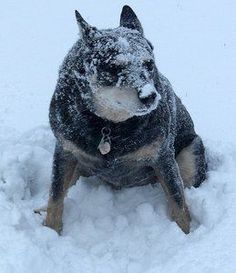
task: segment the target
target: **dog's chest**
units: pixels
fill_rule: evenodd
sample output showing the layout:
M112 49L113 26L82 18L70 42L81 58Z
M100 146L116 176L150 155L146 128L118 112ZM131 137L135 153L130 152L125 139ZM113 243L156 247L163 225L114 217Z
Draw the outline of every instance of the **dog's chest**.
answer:
M91 155L87 153L78 147L70 141L64 140L62 141L63 149L72 153L76 157L78 161L78 165L81 175L85 176L89 176L93 175L97 176L110 183L119 186L124 186L141 185L145 184L150 183L149 178L154 176L151 166L153 161L157 158L159 150L162 142L160 138L149 144L145 145L132 152L126 154L118 157L113 157L108 154L104 156L97 151L98 155Z

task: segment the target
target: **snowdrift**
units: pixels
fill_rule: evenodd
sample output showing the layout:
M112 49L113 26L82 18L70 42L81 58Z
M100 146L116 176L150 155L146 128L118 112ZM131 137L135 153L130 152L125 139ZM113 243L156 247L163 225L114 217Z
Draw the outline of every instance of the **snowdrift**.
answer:
M235 258L236 222L235 212L236 206L235 178L236 174L236 152L231 147L218 144L208 147L208 156L210 161L208 178L201 187L197 189L193 188L185 190L187 200L193 220L190 234L186 236L168 216L168 210L164 194L159 185L132 188L115 191L104 185L94 177L81 179L70 190L65 202L64 225L64 231L62 237L42 224L45 215L34 214L33 210L46 204L50 182L51 163L53 154L54 140L48 127L40 127L0 144L0 228L1 232L0 241L0 272L8 273L17 272L75 272L79 271L84 273L99 272L156 272L207 272L217 272L234 273L236 264Z

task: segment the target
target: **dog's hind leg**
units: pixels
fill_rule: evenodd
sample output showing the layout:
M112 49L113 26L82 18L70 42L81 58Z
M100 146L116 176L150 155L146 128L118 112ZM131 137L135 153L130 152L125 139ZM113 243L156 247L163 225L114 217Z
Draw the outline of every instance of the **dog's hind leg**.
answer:
M166 195L172 219L174 220L183 231L184 233L188 234L190 231L190 224L191 220L190 216L185 200L183 188L183 183L180 175L178 166L172 153L167 153L159 158L157 166L154 167L155 172L158 180L161 184L164 191Z
M52 180L50 195L48 203L46 220L45 221L45 225L55 230L60 234L62 230L62 217L64 205L64 199L69 188L79 177L77 166L77 159L73 155L69 153L64 151L62 147L58 143L55 148L53 163Z
M191 144L181 150L179 154L177 155L176 160L178 164L180 171L180 173L184 183L184 186L188 188L192 186L197 187L206 179L206 166L205 151L201 138L198 136L196 136L191 143Z

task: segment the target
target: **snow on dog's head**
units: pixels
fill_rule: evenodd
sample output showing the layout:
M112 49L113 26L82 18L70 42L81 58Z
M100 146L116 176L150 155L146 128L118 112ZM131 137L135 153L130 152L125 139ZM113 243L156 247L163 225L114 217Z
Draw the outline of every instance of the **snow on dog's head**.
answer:
M79 59L74 71L75 79L79 85L83 82L87 82L86 87L81 91L83 98L96 115L117 122L124 121L131 117L148 114L157 107L160 97L154 84L157 71L154 60L153 48L149 41L144 37L142 27L136 15L130 7L125 6L122 11L120 21L120 27L113 29L103 30L99 30L91 26L82 18L80 14L76 11L76 18L80 29L82 48L79 49L81 55L81 49L83 52L83 60Z

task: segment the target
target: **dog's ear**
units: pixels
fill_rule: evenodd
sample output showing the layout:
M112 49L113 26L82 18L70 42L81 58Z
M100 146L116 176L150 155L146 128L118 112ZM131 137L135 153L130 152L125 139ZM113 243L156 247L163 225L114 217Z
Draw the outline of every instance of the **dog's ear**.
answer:
M120 26L123 27L124 27L137 30L138 31L142 34L143 34L143 29L139 20L133 10L127 5L125 5L122 10L120 18Z
M97 31L98 30L94 27L89 25L83 18L80 13L76 10L75 9L75 14L77 22L79 27L80 33L81 38L87 43L89 44L91 43L94 36Z

